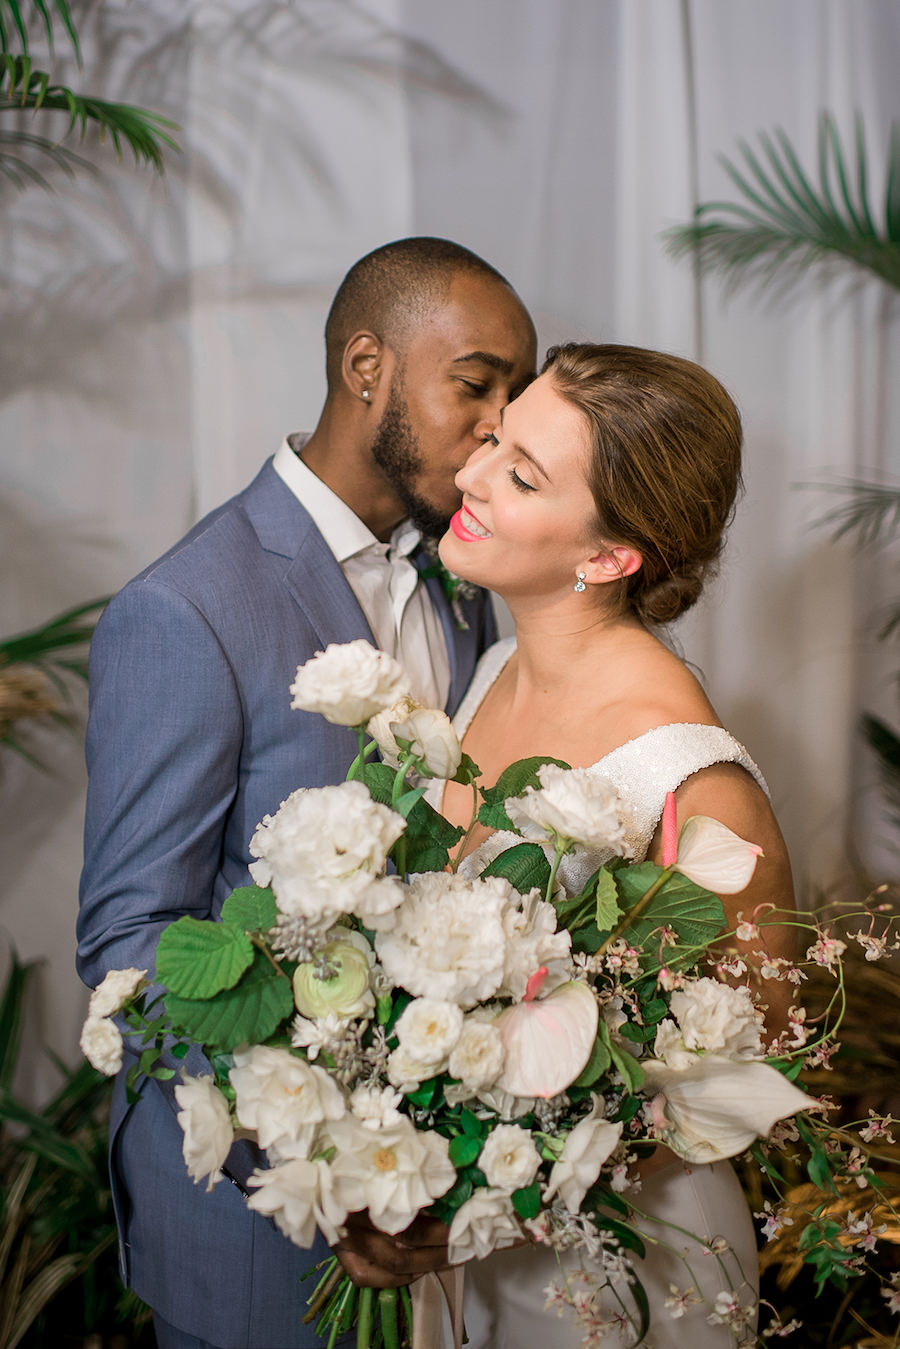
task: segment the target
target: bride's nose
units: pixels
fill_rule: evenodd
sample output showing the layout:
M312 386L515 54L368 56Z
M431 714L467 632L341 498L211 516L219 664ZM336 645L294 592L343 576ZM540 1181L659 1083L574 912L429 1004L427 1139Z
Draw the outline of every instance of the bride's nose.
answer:
M488 437L492 436L492 430L489 429L480 446L472 452L463 466L457 473L455 477L455 484L460 491L477 496L483 496L483 490L479 490L485 480L482 466L486 457L486 452L491 446L491 441Z

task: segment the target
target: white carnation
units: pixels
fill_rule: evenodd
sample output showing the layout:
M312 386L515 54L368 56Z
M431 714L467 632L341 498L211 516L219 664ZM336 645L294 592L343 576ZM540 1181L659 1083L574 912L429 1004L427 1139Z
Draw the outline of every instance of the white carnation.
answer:
M493 1086L502 1071L504 1060L503 1042L498 1028L489 1022L466 1018L458 1042L450 1054L448 1067L450 1074L472 1092Z
M291 708L319 713L332 723L347 726L363 725L378 713L395 703L409 683L402 667L391 657L362 639L345 644L331 644L297 669L295 682L291 686Z
M569 978L569 962L571 950L571 934L566 930L556 931L557 917L555 907L539 898L539 891L534 890L526 899L508 905L503 914L504 933L506 938L504 972L499 992L518 1001L524 996L529 978L543 965L549 971L543 987L547 991Z
M484 1187L475 1190L471 1198L461 1205L454 1216L448 1236L448 1259L453 1266L473 1258L483 1259L496 1250L510 1246L522 1239L522 1231L515 1214L509 1195L503 1190Z
M690 1050L711 1052L737 1059L753 1059L762 1057L764 1052L762 1034L764 1027L762 1017L753 1002L750 990L744 986L736 988L711 978L699 978L671 995L670 1010L677 1019L685 1047Z
M89 1016L97 1018L108 1017L117 1014L127 1001L145 986L145 977L148 971L130 967L126 969L109 971L102 982L91 994L89 1005Z
M618 794L614 786L604 778L587 769L564 769L555 764L544 764L537 770L541 788L528 787L520 797L507 799L505 804L508 815L526 837L539 840L554 834L590 848L606 850L615 855L630 856L620 812Z
M499 1124L486 1139L479 1156L478 1164L490 1186L497 1188L509 1193L531 1184L540 1166L540 1157L530 1133L520 1126L511 1124Z
M255 1130L262 1148L277 1147L281 1155L304 1156L312 1142L321 1122L339 1120L345 1113L345 1101L339 1087L327 1072L286 1050L258 1045L251 1048L236 1050L229 1077L235 1090L237 1115L242 1126Z
M317 1230L321 1230L327 1242L334 1244L344 1233L343 1225L348 1212L335 1197L330 1169L325 1161L297 1158L268 1169L255 1171L247 1182L257 1190L247 1201L248 1207L272 1218L281 1232L300 1247L308 1248L313 1245Z
M249 844L250 854L260 860L249 867L256 884L272 886L280 911L291 916L300 915L318 923L331 922L340 914L352 912L365 919L387 913L404 897L397 880L381 876L389 850L405 829L405 822L399 814L373 800L364 784L353 781L322 788L298 789L283 802L274 816L265 816Z
M195 1183L207 1177L207 1193L222 1179L221 1170L233 1143L233 1130L228 1104L210 1075L192 1077L185 1075L182 1083L175 1086L174 1093L180 1108L176 1118L184 1133L182 1148L187 1171Z
M122 1066L123 1054L123 1041L122 1036L116 1025L109 1018L89 1015L83 1027L80 1039L80 1047L86 1058L96 1070L108 1076L115 1076Z
M467 880L457 875L442 872L413 875L402 904L395 912L393 928L375 935L376 952L391 982L416 996L432 996L467 1008L490 997L501 984L505 962L504 913L513 892L508 882L501 878Z
M368 1210L371 1221L381 1231L393 1234L403 1230L411 1223L419 1211L448 1190L456 1179L456 1170L449 1158L448 1140L433 1131L416 1129L408 1118L402 1117L394 1124L375 1131L365 1127L349 1114L344 1120L329 1126L328 1135L336 1150L331 1165L335 1197L349 1211Z
M463 1025L463 1012L456 1004L432 998L417 998L408 1004L397 1021L395 1029L400 1044L412 1058L424 1063L445 1063L450 1052L458 1041Z

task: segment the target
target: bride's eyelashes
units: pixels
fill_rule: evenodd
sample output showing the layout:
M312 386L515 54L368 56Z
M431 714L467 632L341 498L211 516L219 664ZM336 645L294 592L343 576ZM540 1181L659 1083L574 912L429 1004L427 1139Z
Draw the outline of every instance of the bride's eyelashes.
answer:
M511 466L508 470L509 477L514 487L518 490L524 492L532 492L537 490L535 486L521 479L517 473L515 468Z

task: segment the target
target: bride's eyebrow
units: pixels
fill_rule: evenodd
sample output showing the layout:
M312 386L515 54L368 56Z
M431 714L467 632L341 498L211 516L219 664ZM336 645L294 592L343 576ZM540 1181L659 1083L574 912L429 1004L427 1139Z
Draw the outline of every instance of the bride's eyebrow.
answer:
M518 443L514 443L513 448L535 467L538 472L543 476L548 483L553 482L549 474L538 459L533 454ZM500 413L500 423L502 429L503 423L503 418L505 409L501 408Z

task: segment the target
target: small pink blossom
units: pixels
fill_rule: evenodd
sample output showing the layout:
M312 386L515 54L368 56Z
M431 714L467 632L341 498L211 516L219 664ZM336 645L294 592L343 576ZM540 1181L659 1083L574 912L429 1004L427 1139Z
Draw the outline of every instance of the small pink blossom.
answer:
M702 1304L702 1298L697 1295L694 1284L681 1291L675 1284L669 1284L669 1296L665 1299L664 1304L673 1319L680 1319L691 1306Z
M832 937L827 931L806 951L806 958L812 960L821 967L832 970L846 949L846 943L837 938Z
M889 1116L884 1118L876 1116L870 1108L869 1112L869 1123L860 1128L860 1136L867 1144L882 1138L887 1143L893 1144L895 1140L893 1135L888 1126L894 1120Z

